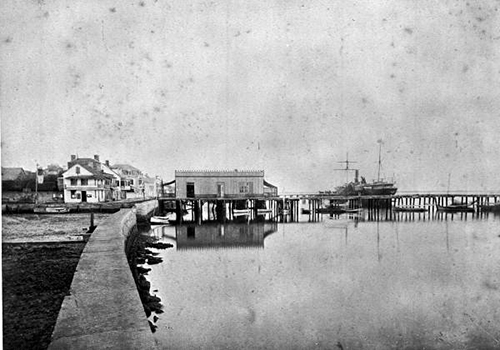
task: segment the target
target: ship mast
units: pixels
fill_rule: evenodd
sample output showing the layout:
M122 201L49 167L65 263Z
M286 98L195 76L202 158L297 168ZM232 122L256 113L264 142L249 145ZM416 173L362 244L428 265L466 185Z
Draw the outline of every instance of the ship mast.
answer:
M378 167L378 171L377 182L381 181L380 180L381 163L381 147L382 143L380 141L379 146L379 152Z
M347 166L343 169L333 169L336 171L346 171L346 177L350 176L349 175L349 170L354 170L356 175L355 176L355 181L357 184L358 180L358 173L359 169L353 169L349 168L349 164L356 163L358 162L354 161L349 161L348 157L348 153L346 153L346 160L344 161L338 161L337 163L345 164ZM348 178L346 179L347 181L345 182L348 182Z

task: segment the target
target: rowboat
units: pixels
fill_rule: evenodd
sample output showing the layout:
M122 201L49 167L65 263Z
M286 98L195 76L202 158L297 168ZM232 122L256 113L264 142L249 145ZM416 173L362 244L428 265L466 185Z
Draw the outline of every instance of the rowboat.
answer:
M172 213L165 216L152 216L150 220L150 224L155 225L164 225L171 224L175 222L175 214L172 214Z
M473 212L475 211L472 205L464 204L453 204L445 206L437 205L436 206L438 211L455 212Z
M250 209L233 209L233 216L241 216L250 215Z
M426 207L422 206L417 206L409 205L407 206L395 206L393 210L396 212L426 212L428 209Z
M40 214L47 213L69 213L70 211L70 209L68 207L62 206L53 207L49 206L38 206L33 209L34 213Z

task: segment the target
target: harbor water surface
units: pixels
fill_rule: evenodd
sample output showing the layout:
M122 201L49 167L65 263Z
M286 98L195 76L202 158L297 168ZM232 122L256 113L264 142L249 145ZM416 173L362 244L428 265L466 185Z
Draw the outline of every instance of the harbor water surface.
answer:
M478 218L471 214L444 215L432 218L425 214L402 213L391 221L354 220L343 216L330 218L325 215L320 222L280 223L270 222L166 226L154 227L147 233L162 241L174 244L174 249L157 250L164 262L154 266L148 276L152 291L163 300L164 313L157 315L155 336L163 348L181 349L188 348L221 349L245 348L276 349L479 349L500 348L500 217L491 215Z

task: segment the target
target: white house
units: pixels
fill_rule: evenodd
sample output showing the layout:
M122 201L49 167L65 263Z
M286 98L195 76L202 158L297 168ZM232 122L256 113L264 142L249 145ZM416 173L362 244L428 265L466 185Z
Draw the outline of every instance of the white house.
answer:
M119 175L112 171L108 165L110 162L102 163L99 160L99 156L95 154L94 158L78 158L72 154L71 160L68 164L68 170L62 174L64 191L64 199L66 203L75 203L88 202L92 203L99 202L103 202L123 198L122 192L120 186L121 179Z

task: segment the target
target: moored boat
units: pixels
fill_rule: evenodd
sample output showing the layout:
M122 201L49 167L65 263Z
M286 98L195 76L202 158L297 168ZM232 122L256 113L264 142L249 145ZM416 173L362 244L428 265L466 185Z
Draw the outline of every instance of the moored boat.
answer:
M257 210L257 214L260 215L264 215L272 212L272 209L268 209L266 205L266 201L264 200L256 200L255 205Z
M68 213L70 212L70 208L65 206L42 206L38 205L40 206L36 206L33 208L33 212L39 214L47 214Z
M428 211L428 208L424 206L406 205L402 205L404 206L395 206L393 210L397 212L424 212Z
M246 200L237 200L236 202L235 200L234 206L232 210L233 216L241 216L250 215L250 208L248 208L248 201Z
M155 225L166 225L170 224L175 223L175 214L173 213L171 213L165 216L152 216L150 220L150 224Z
M443 206L435 204L438 211L455 212L473 212L475 211L473 206L468 204L454 204Z

